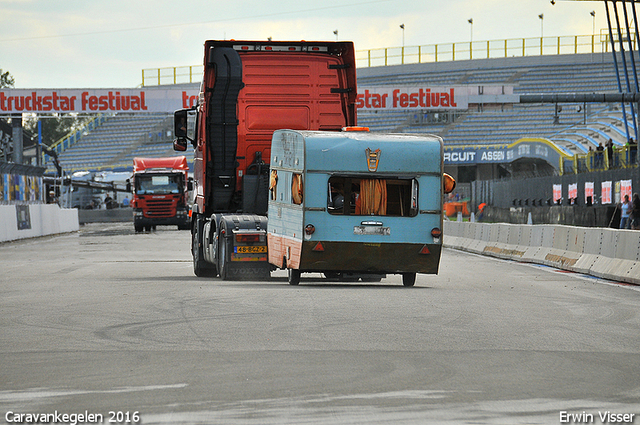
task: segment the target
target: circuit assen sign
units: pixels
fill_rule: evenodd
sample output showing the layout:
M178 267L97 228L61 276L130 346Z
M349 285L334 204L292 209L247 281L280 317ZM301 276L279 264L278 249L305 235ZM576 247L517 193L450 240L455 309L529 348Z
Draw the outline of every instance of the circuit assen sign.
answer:
M162 89L154 88L152 89L10 89L0 90L0 114L29 113L87 113L130 112L141 113L172 112L178 109L187 108L194 105L198 96L198 89L191 90L177 89Z
M510 145L502 145L494 147L483 146L449 147L445 145L444 152L444 163L447 165L470 165L496 163L509 163L521 158L536 158L544 160L553 166L558 169L561 158L569 155L563 153L555 146L550 142L544 139L526 139L521 139Z

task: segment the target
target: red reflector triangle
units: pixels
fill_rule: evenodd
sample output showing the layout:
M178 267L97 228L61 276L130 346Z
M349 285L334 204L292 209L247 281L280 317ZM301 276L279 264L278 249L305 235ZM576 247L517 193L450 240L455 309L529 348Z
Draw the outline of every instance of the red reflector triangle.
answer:
M420 251L419 253L422 254L430 254L430 252L427 245L424 245Z
M324 250L324 248L321 242L318 242L314 248L313 247L313 251L318 251L323 252Z

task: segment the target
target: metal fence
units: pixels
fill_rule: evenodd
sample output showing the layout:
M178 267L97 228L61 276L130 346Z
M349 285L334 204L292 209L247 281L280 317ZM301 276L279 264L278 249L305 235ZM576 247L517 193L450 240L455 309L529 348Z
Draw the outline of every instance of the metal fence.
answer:
M602 182L612 182L612 205L619 201L619 193L616 183L625 180L632 180L632 186L634 192L639 192L640 182L637 166L632 168L603 171L596 171L577 174L567 174L560 176L550 176L530 178L515 178L486 181L475 181L471 183L472 200L471 204L474 209L483 202L498 208L511 208L544 206L553 205L553 184L562 185L562 205L569 205L568 186L572 184L577 184L577 205L585 205L585 182L593 183L594 193L592 201L593 205L601 204L601 190Z

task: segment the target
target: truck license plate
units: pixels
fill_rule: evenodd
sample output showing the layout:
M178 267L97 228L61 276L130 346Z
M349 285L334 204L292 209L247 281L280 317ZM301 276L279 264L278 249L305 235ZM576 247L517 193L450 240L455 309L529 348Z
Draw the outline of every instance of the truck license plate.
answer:
M267 246L238 246L234 248L234 253L244 254L261 253L266 253L267 251Z

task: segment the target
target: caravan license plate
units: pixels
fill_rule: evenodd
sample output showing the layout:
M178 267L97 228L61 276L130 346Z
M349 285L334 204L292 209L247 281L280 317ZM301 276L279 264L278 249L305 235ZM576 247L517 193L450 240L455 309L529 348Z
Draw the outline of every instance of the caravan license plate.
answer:
M390 227L370 226L354 226L354 235L381 235L386 236L390 235Z
M234 253L244 254L261 253L266 253L267 251L267 246L238 246L234 248Z

